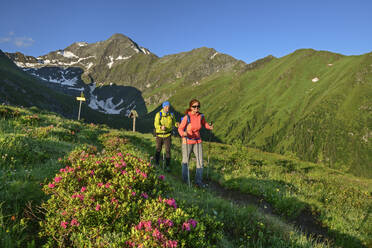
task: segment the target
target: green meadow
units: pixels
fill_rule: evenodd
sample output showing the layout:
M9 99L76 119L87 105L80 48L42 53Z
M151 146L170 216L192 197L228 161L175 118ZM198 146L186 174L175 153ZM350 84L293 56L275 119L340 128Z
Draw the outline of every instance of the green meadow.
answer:
M169 187L164 193L167 198L173 198L183 210L198 208L190 212L195 213L204 213L197 220L206 227L215 228L219 226L221 230L210 236L209 244L218 247L368 247L372 245L372 219L371 215L372 197L372 180L354 176L343 171L329 168L321 163L316 164L299 160L296 155L288 152L284 155L264 152L244 146L240 141L230 145L204 141L204 178L211 186L204 189L190 187L180 181L180 141L173 137L172 172L166 173L157 167L152 173L165 176L165 181ZM18 108L2 105L0 109L0 217L0 247L51 247L53 237L45 236L45 222L54 220L47 218L42 206L53 198L43 192L66 165L68 158L76 155L76 151L93 147L98 155L108 153L113 149L117 152L133 154L141 160L151 163L154 150L154 138L149 134L134 133L130 131L111 129L104 125L88 124L67 119L49 112L33 108ZM79 220L81 225L75 229L71 239L78 237L89 223L89 218ZM266 203L271 212L264 211L256 204L243 200L250 196ZM193 247L192 236L181 236L177 247ZM235 192L233 199L217 192L212 185L217 185L226 192ZM104 138L110 136L116 139L117 147L113 148ZM322 230L321 234L311 230L305 221L305 217L312 220L313 229ZM194 175L195 163L192 159L190 175ZM113 243L122 237L110 236ZM105 247L100 243L95 243L94 247ZM200 230L199 236L208 230ZM155 184L153 191L157 190ZM91 166L87 160L87 166Z

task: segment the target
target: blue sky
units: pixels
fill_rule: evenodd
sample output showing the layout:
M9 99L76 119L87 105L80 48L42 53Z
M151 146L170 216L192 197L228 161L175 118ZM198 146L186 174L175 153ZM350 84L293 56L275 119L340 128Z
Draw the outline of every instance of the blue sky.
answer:
M92 43L108 39L113 33L122 33L160 57L171 54L187 51L204 46L214 48L219 52L228 54L248 63L271 54L277 57L281 57L301 48L312 48L318 50L326 50L347 55L358 55L372 51L372 0L307 0L262 0L258 1L242 0L187 0L129 1L123 0L119 1L47 0L3 0L0 4L0 49L9 52L19 51L28 55L39 56L56 50L65 48L74 42L81 41Z

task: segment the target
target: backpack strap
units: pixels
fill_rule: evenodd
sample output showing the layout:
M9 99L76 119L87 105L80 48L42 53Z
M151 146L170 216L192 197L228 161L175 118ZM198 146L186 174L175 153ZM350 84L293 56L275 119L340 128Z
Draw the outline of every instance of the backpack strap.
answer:
M186 114L187 118L187 124L185 126L184 131L188 130L187 129L188 124L191 122L190 119L190 118L189 114ZM181 119L181 121L182 121L182 120Z
M159 111L160 119L161 121L162 115L162 111ZM173 112L170 112L170 114L173 118L174 115ZM167 114L166 115L167 117Z
M160 126L161 125L162 111L159 111L159 117L160 115L159 121Z

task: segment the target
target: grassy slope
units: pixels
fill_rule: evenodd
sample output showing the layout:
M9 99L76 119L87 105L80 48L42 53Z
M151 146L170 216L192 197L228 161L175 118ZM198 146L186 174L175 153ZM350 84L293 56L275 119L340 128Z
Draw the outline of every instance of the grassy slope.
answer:
M102 126L89 125L65 119L50 113L40 111L36 109L25 109L3 106L1 108L0 131L1 157L6 157L6 161L2 160L0 171L1 188L0 193L0 234L2 247L26 246L31 247L40 247L43 241L37 238L38 227L37 220L31 215L22 216L23 210L27 202L32 200L33 212L37 215L36 206L44 199L39 184L44 183L47 178L51 179L60 168L66 166L58 163L58 158L67 155L78 146L89 145L96 145L100 151L103 147L99 140L100 135L107 132L116 132L118 136L124 135L130 138L133 146L133 151L143 158L149 158L154 150L152 136L122 131L114 131ZM174 188L170 195L176 197L177 201L185 200L187 205L198 206L208 213L216 216L217 220L224 222L224 230L225 236L219 247L240 247L248 245L252 247L329 247L324 243L319 243L311 239L307 238L292 226L275 217L262 215L253 205L244 207L233 204L215 196L209 192L195 189L189 189L177 179L167 174L166 178ZM15 138L16 142L7 143L10 138ZM23 152L18 152L21 147Z
M295 220L303 222L310 217L316 221L318 228L324 228L328 230L328 235L334 240L332 246L339 247L360 247L372 245L372 219L371 215L372 197L372 180L358 177L333 169L328 168L321 164L316 164L299 160L290 156L286 156L265 152L255 149L245 147L240 144L230 145L204 142L204 161L206 167L204 177L207 178L207 171L213 181L217 182L227 189L240 192L242 196L246 193L256 196L268 202L272 207L275 213L288 220ZM136 134L138 145L151 154L155 150L152 136ZM173 139L173 156L176 161L174 175L180 180L180 166L181 162L180 143L178 139ZM193 202L198 201L196 196L185 197ZM205 194L200 201L209 201ZM193 168L189 175L195 175ZM210 207L218 211L218 206ZM191 167L196 167L193 160ZM206 163L210 157L210 165Z
M178 89L176 94L170 99L177 110L182 111L187 105L189 100L194 97L200 99L202 103L202 110L209 120L213 120L216 125L215 133L222 141L229 142L240 140L247 144L267 151L284 153L289 151L306 160L314 162L323 162L334 168L343 169L357 175L372 177L371 163L372 159L370 135L372 123L370 112L372 89L371 83L372 77L371 68L372 58L369 54L358 56L346 56L308 49L299 51L279 59L273 59L264 66L257 69L250 70L240 75L232 73L214 78L212 76L204 79L199 86L190 86ZM319 77L318 83L311 82L314 77Z

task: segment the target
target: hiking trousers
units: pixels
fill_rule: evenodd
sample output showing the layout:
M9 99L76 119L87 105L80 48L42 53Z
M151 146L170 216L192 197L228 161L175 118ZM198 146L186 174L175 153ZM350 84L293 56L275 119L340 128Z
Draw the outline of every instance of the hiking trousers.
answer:
M169 137L156 137L156 144L155 163L158 164L159 164L160 155L162 148L163 144L164 144L166 152L166 164L167 168L170 164L171 150L171 136L167 136Z
M188 180L188 168L191 152L193 151L195 155L196 159L196 171L195 180L196 184L200 185L202 184L203 166L203 158L202 143L198 143L196 144L182 144L182 177L185 182L189 181Z

